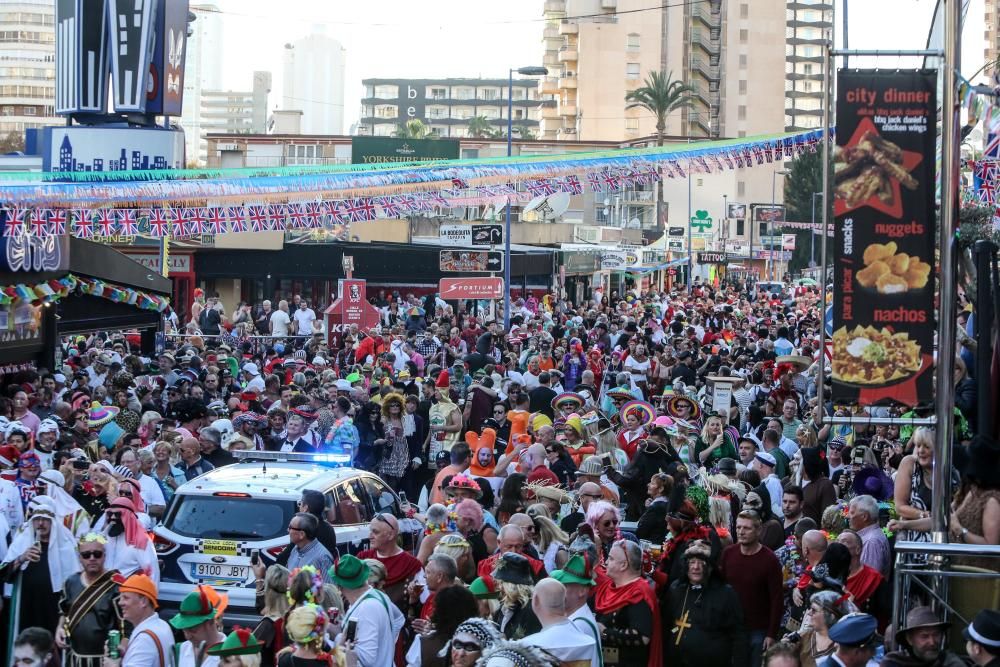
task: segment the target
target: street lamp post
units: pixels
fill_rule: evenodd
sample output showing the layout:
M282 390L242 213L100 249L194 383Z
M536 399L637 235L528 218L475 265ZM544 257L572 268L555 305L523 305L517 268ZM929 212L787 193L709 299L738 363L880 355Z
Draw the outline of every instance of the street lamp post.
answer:
M788 172L782 170L776 170L772 175L772 213L768 222L769 233L770 241L768 253L770 268L770 281L774 282L775 265L776 261L774 257L773 230L773 208L776 204L776 176L779 175L785 176Z
M816 267L815 256L815 250L816 202L816 197L822 197L823 192L814 192L812 195L812 202L811 209L812 217L810 233L811 244L810 247L810 268Z
M505 212L504 249L504 327L505 331L510 331L511 257L511 210L510 197L508 197ZM544 76L548 74L548 69L544 67L529 66L516 69L509 69L508 103L507 143L506 152L508 159L512 154L512 110L513 75L514 71L523 76Z

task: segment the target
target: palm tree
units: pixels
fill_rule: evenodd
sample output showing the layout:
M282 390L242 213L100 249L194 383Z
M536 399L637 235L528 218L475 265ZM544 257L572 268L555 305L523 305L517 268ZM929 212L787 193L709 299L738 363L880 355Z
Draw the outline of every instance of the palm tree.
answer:
M684 108L691 104L690 93L694 91L692 87L678 80L672 80L672 72L652 71L647 76L642 86L626 93L626 109L640 108L652 113L656 119L657 146L663 146L667 119L674 110ZM663 197L662 179L657 185L657 226L662 219Z
M475 138L492 138L498 135L490 120L482 116L475 116L469 120L468 129L468 136Z
M523 140L527 141L534 140L536 137L533 131L526 125L523 124L515 126L514 132Z
M413 119L408 121L404 124L400 124L397 129L392 135L398 138L411 139L427 139L436 138L429 127L422 121L418 119Z

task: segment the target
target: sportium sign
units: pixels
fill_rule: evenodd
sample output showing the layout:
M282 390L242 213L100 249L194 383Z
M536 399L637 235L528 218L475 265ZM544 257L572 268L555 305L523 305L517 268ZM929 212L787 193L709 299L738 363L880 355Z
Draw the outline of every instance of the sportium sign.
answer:
M374 137L354 136L352 140L352 164L368 164L429 161L459 159L459 141L455 139L407 139L387 137Z

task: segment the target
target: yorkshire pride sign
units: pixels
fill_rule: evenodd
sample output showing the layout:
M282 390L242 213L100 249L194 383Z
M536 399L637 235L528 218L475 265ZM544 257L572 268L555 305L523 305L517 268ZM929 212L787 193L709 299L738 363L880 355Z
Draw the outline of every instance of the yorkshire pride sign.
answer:
M365 137L357 136L352 138L352 164L368 164L446 160L459 159L459 141L455 139L406 139L387 137Z

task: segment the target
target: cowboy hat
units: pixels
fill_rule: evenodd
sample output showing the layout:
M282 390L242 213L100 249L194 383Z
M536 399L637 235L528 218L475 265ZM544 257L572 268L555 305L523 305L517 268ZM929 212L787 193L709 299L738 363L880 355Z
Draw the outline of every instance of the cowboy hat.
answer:
M918 606L909 611L906 616L904 624L895 634L897 644L901 644L906 643L906 635L909 631L921 628L938 628L945 629L951 626L951 621L942 621L933 611L930 606Z

